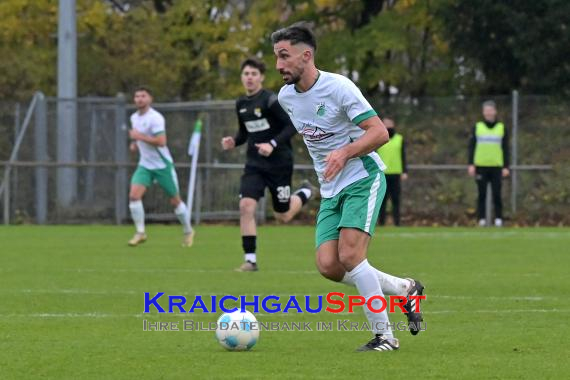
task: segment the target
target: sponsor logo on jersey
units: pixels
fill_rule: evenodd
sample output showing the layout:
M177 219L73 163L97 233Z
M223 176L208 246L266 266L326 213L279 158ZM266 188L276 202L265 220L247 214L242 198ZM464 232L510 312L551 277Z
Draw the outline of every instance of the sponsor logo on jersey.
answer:
M253 133L262 131L270 129L270 126L266 118L262 118L257 120L247 121L244 123L246 128L248 132Z
M334 133L330 132L326 132L322 129L318 127L310 125L304 125L300 133L306 141L313 142L319 142L324 140L334 135Z

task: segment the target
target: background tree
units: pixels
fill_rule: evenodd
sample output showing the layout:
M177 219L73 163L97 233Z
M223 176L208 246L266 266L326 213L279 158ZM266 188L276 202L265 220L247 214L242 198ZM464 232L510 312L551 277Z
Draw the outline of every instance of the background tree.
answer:
M129 92L141 82L151 86L160 100L231 99L242 93L239 77L239 63L249 55L258 55L271 68L275 64L269 36L274 30L300 20L311 21L319 40L317 64L325 70L339 72L353 79L368 96L413 98L434 95L506 94L515 87L527 92L547 94L570 94L570 27L570 2L563 0L524 0L513 2L454 0L104 0L77 0L79 95L113 96L119 92ZM57 2L52 0L4 0L0 5L0 99L25 100L37 89L55 96L57 52ZM276 89L283 83L279 74L270 68L267 74L266 86Z
M443 23L446 37L459 66L461 73L471 74L471 85L465 92L478 92L490 94L507 93L515 87L529 93L570 95L570 64L568 60L570 53L570 2L563 0L523 0L512 2L499 2L491 0L482 0L475 2L467 0L442 1L437 13Z

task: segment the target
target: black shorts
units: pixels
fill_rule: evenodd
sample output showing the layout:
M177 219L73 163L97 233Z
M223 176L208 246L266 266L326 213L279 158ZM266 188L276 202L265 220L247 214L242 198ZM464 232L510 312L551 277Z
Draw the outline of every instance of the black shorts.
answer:
M264 196L265 187L268 187L272 196L273 206L274 211L280 213L288 212L291 192L291 185L293 166L274 168L270 170L246 165L244 172L241 178L240 191L240 198L252 198L257 201Z

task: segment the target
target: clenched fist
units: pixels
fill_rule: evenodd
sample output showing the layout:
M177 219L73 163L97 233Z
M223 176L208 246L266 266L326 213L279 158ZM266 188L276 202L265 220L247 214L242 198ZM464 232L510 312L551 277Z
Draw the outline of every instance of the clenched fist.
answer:
M269 143L259 143L254 145L258 148L258 153L262 156L266 157L270 156L274 149L274 147Z
M222 138L221 143L223 150L229 150L234 148L235 146L235 141L233 137L227 136Z

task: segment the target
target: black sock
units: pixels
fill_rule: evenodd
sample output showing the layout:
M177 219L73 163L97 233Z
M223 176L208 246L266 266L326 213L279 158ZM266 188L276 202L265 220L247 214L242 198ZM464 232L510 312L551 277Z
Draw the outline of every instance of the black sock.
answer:
M298 196L301 200L303 206L304 205L307 203L308 199L304 191L297 190L294 194Z
M250 235L248 236L242 236L242 247L245 254L250 253L256 253L256 235Z

